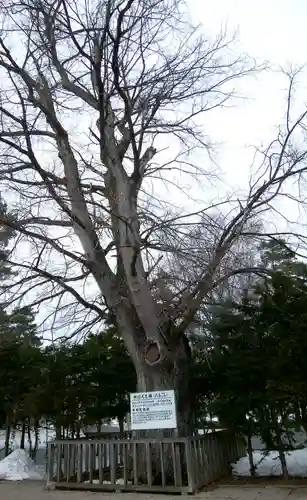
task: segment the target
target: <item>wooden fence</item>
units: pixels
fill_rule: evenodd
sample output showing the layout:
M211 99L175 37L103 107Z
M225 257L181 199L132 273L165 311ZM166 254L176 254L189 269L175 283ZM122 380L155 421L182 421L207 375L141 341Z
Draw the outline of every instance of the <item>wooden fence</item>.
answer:
M229 472L229 464L245 454L245 445L244 440L236 439L225 431L186 438L165 438L161 440L147 439L65 440L48 443L47 483L54 483L56 488L67 489L110 491L150 492L193 493L223 476Z
M132 437L132 431L124 431L123 433L117 432L84 432L85 438L86 439L96 439L100 440L104 439L119 440L117 439L124 440L131 439Z

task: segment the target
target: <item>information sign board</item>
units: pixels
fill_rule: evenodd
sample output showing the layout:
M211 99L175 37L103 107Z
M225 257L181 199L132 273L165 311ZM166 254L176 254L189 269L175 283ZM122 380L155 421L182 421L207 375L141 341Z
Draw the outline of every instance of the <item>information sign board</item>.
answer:
M131 430L137 430L162 429L173 429L177 428L177 424L175 398L174 390L167 390L163 391L158 391L138 393L131 393L130 396L131 422Z

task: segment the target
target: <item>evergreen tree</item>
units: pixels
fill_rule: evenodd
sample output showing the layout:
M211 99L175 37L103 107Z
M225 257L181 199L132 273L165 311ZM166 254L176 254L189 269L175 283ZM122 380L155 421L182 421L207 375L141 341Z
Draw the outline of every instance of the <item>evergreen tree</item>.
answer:
M214 341L214 346L209 355L207 367L202 374L207 383L210 379L211 409L218 415L222 424L232 428L237 432L244 433L250 439L252 434L259 433L270 448L279 449L284 475L287 475L282 434L294 422L290 415L295 415L298 423L306 427L307 351L306 331L307 325L307 267L305 263L297 261L283 242L276 242L262 247L262 260L270 271L266 280L259 280L253 290L242 292L241 298L234 303L225 303L215 316L210 326L211 337ZM254 467L251 462L252 472Z

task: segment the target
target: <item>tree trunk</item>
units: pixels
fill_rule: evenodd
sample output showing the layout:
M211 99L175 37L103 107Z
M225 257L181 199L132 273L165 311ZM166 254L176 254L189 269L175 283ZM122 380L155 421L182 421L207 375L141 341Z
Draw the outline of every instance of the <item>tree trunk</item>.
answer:
M34 460L36 460L36 456L38 448L39 442L39 423L36 419L34 425L35 438L34 447L34 449L33 447L31 458Z
M178 342L177 346L170 351L170 358L151 365L145 361L140 365L136 367L137 375L137 388L138 392L156 391L165 390L175 390L175 396L177 415L177 429L172 429L137 431L136 438L148 438L161 439L167 437L172 437L192 435L193 431L193 419L189 383L190 352L186 344L186 339ZM161 484L161 458L159 445L151 445L151 457L153 484ZM173 485L173 462L172 447L163 445L164 465L166 473L166 480ZM146 446L140 446L138 458L139 481L143 483L147 481L146 460ZM182 454L182 466L185 458Z
M301 424L306 434L307 432L307 408L305 404L301 404L300 406L301 412Z
M21 431L21 435L20 448L23 449L25 448L25 443L26 427L26 423L24 420L22 423Z
M6 423L5 440L5 445L4 450L5 456L6 458L9 454L10 450L10 443L11 427L9 418L7 415L6 419Z
M56 424L56 440L61 440L62 436L62 430L61 426L57 421Z
M28 422L28 427L27 432L28 436L29 450L29 454L31 457L32 453L32 445L31 428L31 420L29 417Z
M176 435L183 436L191 435L194 422L192 408L191 388L189 386L190 353L187 339L179 339L176 345L169 345L169 357L166 359L162 359L155 363L151 364L145 361L136 367L137 379L137 388L138 392L169 390L174 390L176 403L177 417L177 426Z
M281 463L282 471L284 479L288 479L288 471L287 467L285 454L284 449L284 445L282 441L281 430L279 425L277 422L276 429L276 433L277 443L280 461Z
M256 470L256 469L253 458L252 439L252 437L250 432L249 430L247 437L248 455L250 468L250 472L251 476L255 476Z
M265 430L261 432L261 437L265 444L268 451L276 449L275 447L274 440L273 438L271 429L267 428Z
M120 417L118 417L119 429L119 430L121 437L123 436L124 432L124 418Z

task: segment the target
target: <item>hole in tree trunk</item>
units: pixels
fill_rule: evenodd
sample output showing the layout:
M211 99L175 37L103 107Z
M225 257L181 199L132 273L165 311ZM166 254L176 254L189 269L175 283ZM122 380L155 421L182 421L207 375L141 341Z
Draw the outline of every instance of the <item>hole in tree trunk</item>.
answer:
M153 364L160 360L160 350L158 345L157 342L150 342L147 347L145 355L145 360L151 364Z

